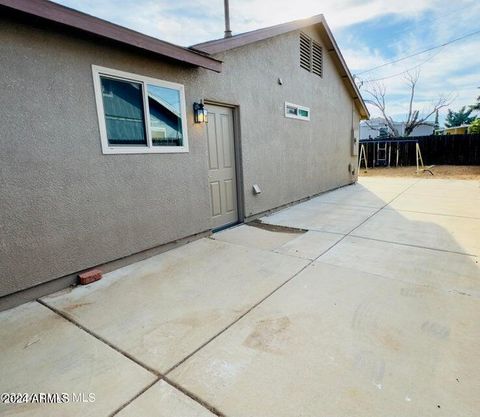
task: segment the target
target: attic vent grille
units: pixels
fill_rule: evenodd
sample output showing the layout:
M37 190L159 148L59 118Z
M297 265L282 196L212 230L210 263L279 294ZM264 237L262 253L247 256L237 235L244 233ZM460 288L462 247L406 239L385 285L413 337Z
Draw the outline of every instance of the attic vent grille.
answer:
M317 42L313 41L312 42L312 72L317 75L321 77L323 76L323 65L322 48Z
M321 45L312 39L308 36L300 32L300 67L321 77L323 76L323 58L322 49Z
M300 66L308 71L310 71L311 65L311 39L302 33L300 35Z

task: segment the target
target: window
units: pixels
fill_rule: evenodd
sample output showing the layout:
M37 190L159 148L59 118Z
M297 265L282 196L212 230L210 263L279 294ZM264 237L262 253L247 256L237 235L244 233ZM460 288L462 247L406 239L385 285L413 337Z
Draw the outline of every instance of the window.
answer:
M93 73L98 115L103 154L128 153L161 153L188 152L184 90L183 85L159 80L105 68L93 66Z
M310 121L310 109L307 107L301 106L294 104L286 102L285 103L285 117L289 118L293 118L308 121Z
M321 45L308 36L300 32L300 66L308 71L321 77L323 77L323 53Z

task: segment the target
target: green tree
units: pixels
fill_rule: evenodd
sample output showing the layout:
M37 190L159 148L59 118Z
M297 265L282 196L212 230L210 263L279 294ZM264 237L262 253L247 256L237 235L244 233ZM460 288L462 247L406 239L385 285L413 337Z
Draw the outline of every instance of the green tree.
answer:
M480 134L480 119L476 119L470 126L468 130L468 133L471 134Z
M466 106L463 106L457 113L449 109L446 117L445 124L446 127L455 127L471 123L475 120L475 116L469 117L473 110L472 108L466 109Z

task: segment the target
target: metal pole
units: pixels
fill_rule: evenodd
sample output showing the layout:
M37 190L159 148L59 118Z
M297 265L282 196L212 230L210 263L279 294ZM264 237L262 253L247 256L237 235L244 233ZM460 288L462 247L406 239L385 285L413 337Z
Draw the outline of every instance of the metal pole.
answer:
M224 37L227 38L232 36L232 32L230 28L230 21L229 4L229 0L224 0L224 6L225 22L225 26Z

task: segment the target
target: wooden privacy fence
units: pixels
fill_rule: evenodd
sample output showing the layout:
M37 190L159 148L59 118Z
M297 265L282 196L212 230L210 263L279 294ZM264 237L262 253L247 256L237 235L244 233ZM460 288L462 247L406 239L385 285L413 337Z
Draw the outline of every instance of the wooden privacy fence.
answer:
M364 145L365 155L368 163L368 167L379 166L409 166L416 165L416 144L418 143L425 165L480 165L480 135L437 135L417 137L403 137L383 139L363 140L360 141L360 146ZM364 161L362 161L362 168L364 165Z

